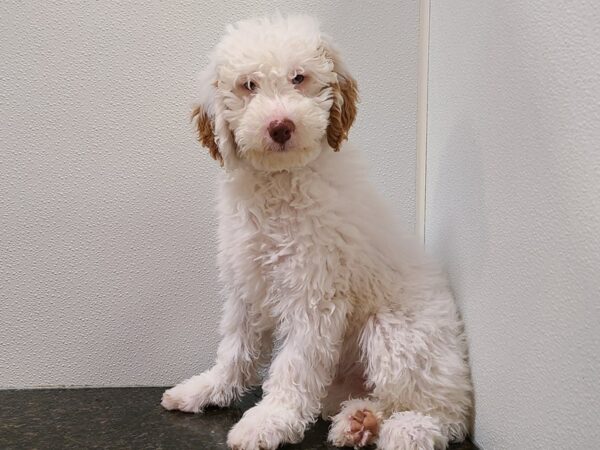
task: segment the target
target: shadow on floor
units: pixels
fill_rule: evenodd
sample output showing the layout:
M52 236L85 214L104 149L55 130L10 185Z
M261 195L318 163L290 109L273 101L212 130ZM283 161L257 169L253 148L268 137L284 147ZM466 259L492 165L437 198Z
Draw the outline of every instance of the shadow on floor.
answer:
M185 449L227 449L225 443L228 430L238 421L244 411L260 400L260 392L250 393L234 406L226 409L209 409L203 414L191 414L165 411L159 404L164 388L88 388L76 389L5 390L0 392L0 449ZM332 450L336 448L325 443L328 426L327 422L320 420L308 430L302 443L283 447L281 449ZM451 450L477 450L471 443L451 446Z

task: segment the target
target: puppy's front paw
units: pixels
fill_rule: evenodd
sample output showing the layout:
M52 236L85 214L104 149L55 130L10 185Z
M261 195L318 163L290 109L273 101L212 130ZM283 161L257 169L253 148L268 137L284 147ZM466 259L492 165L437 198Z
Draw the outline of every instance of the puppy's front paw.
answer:
M206 405L226 406L233 400L233 389L225 387L219 383L208 373L204 373L188 379L163 393L161 404L166 410L178 410L186 412L197 413L201 411Z
M270 408L262 405L258 405L246 412L242 418L230 431L228 435L227 443L230 448L234 450L273 450L278 448L281 444L288 443L297 443L302 439L305 427L300 417L291 410L275 408Z

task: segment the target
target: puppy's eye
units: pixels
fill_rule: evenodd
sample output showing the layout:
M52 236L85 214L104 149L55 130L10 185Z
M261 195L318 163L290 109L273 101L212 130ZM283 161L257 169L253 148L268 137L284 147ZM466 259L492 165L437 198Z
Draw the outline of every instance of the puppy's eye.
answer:
M245 89L251 92L253 92L256 90L257 86L257 85L254 81L250 80L248 80L248 81L243 84L245 85L243 85Z
M304 80L305 79L304 75L298 74L291 80L292 84L297 85L301 84Z

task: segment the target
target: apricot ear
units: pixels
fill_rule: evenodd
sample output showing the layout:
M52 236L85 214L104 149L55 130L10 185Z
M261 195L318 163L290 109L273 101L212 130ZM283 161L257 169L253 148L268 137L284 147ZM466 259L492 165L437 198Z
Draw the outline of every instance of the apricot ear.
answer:
M334 151L339 151L342 142L347 139L348 132L355 119L357 111L358 92L356 81L348 75L344 76L338 75L338 81L331 86L333 91L333 104L330 110L329 123L327 130L327 139L329 144Z
M200 105L193 110L191 118L193 123L195 122L198 134L198 138L202 145L208 149L211 157L219 162L222 167L223 165L223 159L215 139L214 128L214 122L208 115Z

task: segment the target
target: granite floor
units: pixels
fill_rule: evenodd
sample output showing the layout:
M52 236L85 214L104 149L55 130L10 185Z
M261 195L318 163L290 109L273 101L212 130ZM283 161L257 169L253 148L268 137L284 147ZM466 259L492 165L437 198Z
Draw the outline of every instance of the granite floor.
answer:
M234 406L226 409L209 409L205 413L197 415L165 411L158 405L164 388L125 388L89 389L74 389L6 390L0 392L0 449L225 449L227 431L241 416L243 412L260 399L260 392L250 393ZM320 421L308 430L302 443L283 447L287 449L323 450L336 448L325 444L328 423ZM452 446L452 450L472 450L477 448L469 443Z

